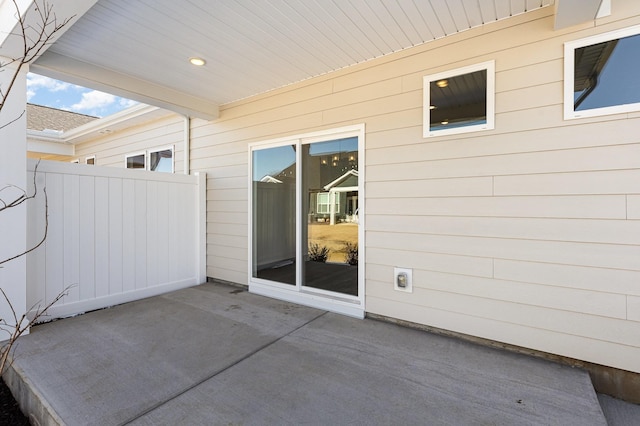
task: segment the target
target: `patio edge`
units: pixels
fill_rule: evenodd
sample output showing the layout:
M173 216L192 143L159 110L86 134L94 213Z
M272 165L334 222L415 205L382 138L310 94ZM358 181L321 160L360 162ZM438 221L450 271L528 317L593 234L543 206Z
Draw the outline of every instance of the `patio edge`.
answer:
M43 396L26 376L21 368L16 366L12 357L10 357L7 368L3 375L3 379L11 391L19 405L21 410L28 418L31 424L37 426L61 426L65 425L64 421L59 417Z
M575 368L580 368L588 372L595 392L605 394L624 401L635 404L640 404L640 374L588 362L573 358L558 355L492 340L407 321L377 314L366 313L366 318L395 324L455 338L480 345L495 348L539 358Z

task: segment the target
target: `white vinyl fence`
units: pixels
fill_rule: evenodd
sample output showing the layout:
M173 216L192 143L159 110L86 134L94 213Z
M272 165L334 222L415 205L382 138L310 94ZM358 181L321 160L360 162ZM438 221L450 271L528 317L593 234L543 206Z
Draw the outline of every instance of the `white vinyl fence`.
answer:
M28 242L33 246L41 239L48 225L46 241L27 256L27 307L45 305L70 285L69 293L50 310L47 319L62 317L131 301L198 284L206 280L205 232L206 220L206 178L204 174L191 176L58 162L41 161L37 167L36 182L39 195L28 203ZM30 184L33 190L33 175L37 162L30 160L28 166Z

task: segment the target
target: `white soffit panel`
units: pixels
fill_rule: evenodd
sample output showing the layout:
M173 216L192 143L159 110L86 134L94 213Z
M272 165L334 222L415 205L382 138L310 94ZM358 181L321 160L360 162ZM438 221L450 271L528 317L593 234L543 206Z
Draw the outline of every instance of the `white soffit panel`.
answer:
M118 0L98 0L33 66L38 73L62 79L65 75L103 89L111 88L123 96L166 108L175 103L174 109L193 116L216 117L216 106L268 91L466 30L547 6L552 0L431 0L427 1L345 0L338 1L250 0L224 1L196 0L144 0L125 2ZM188 57L204 57L207 65L197 68L188 63Z

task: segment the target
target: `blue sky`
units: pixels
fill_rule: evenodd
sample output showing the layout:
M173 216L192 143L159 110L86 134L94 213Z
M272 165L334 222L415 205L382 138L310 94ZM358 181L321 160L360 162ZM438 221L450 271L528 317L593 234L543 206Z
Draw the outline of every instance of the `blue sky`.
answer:
M28 102L44 106L100 117L107 116L132 106L136 104L136 102L110 94L64 82L32 73L27 74L27 96Z

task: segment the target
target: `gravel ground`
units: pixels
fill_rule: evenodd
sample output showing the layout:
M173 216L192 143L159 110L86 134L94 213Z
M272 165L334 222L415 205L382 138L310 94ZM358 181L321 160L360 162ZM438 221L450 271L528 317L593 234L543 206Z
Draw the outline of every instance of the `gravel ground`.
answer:
M24 416L9 389L1 378L0 381L0 425L23 426L28 426L29 424L28 418Z

